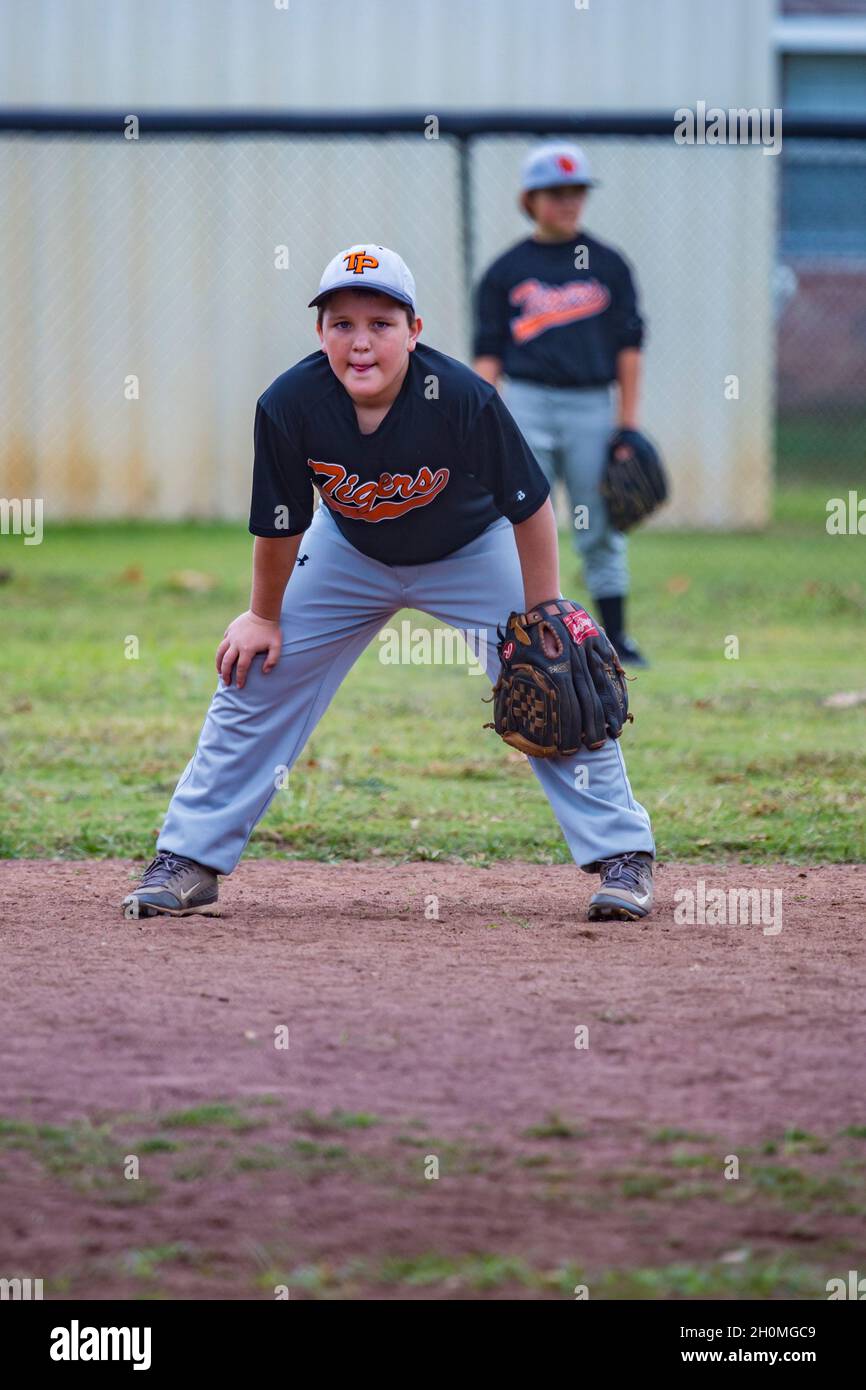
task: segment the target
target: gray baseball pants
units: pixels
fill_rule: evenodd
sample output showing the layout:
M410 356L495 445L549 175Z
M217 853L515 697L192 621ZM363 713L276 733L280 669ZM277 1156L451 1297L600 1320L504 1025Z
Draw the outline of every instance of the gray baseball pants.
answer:
M629 588L626 536L611 526L599 488L608 442L614 427L614 403L611 388L558 388L521 380L505 379L502 390L503 399L552 486L559 477L564 481L570 501L573 524L577 505L588 508L587 527L572 528L573 543L582 561L584 584L593 599L627 595Z
M253 830L277 794L283 769L292 767L348 671L384 625L402 608L417 609L462 632L484 630L488 638L479 651L491 681L498 673L496 625L524 606L524 589L512 525L503 517L468 545L441 560L423 565L389 566L365 556L345 540L325 506L319 507L302 543L303 566L296 566L285 592L281 617L284 640L278 664L266 675L262 672L263 654L253 660L244 689L218 682L195 752L177 784L157 844L227 875L234 869ZM588 869L600 859L628 851L655 851L648 813L633 797L619 743L609 739L601 749L559 759L529 761L549 801L576 864ZM479 715L489 716L479 699Z

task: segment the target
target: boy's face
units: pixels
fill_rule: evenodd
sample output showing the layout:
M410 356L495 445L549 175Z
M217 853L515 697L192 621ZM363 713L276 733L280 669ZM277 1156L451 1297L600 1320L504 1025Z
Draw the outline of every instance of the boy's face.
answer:
M321 325L317 324L317 332L332 369L355 402L372 406L391 398L389 392L402 381L408 362L408 353L413 351L422 326L418 317L410 329L405 305L385 295L349 289L336 292L325 302Z
M541 230L549 235L567 237L571 235L579 225L582 215L588 191L587 187L582 185L567 185L563 186L537 190L528 195L527 204L529 212Z

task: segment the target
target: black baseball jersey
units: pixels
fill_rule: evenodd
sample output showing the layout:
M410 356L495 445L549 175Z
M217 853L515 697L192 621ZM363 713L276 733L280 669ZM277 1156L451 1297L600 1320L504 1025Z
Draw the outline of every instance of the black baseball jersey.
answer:
M629 265L617 251L580 230L569 242L543 243L529 237L498 258L485 273L476 292L474 355L499 357L507 377L558 386L585 387L604 386L616 379L616 355L624 347L641 347L644 331ZM586 252L578 258L580 247Z
M254 460L250 532L263 537L286 537L304 533L313 518L314 484L345 538L362 553L391 566L434 562L465 546L502 515L515 524L530 517L547 498L550 485L496 390L463 364L418 341L398 395L376 431L362 434L350 395L333 372L323 351L316 351L279 376L258 400L254 428Z

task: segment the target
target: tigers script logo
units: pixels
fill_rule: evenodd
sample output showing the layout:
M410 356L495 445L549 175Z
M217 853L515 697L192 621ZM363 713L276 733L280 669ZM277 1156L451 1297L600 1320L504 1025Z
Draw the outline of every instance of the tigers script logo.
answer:
M515 286L508 295L511 303L520 306L521 312L511 323L512 338L518 343L524 343L553 327L600 314L608 307L611 297L607 288L597 280L574 281L558 286L549 286L535 279L529 279Z
M428 505L446 486L450 476L449 468L439 468L434 474L427 466L421 466L416 475L381 473L378 479L361 483L357 473L348 474L343 465L308 459L308 466L316 476L316 482L323 500L331 509L349 518L370 522L397 518L418 507Z

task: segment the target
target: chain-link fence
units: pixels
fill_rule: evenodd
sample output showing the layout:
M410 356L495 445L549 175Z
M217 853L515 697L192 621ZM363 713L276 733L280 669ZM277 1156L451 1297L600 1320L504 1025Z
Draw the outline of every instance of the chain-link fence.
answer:
M425 340L464 360L471 354L471 285L493 257L531 230L516 205L520 162L536 133L503 128L439 131L421 116L340 130L340 117L320 118L318 129L252 134L230 125L204 133L143 130L130 140L122 123L102 121L102 133L81 133L0 131L0 176L4 190L0 261L6 286L0 359L3 435L0 453L0 496L42 496L49 516L244 516L248 504L253 403L272 378L316 346L313 312L306 309L324 264L340 247L369 238L400 250L416 274ZM605 132L603 119L579 136L602 183L588 202L586 229L620 247L633 265L647 322L645 421L666 452L675 494L660 524L756 525L769 515L772 476L808 473L842 486L851 460L862 457L866 344L866 146L857 141L786 138L780 159L756 146L686 146L633 117L629 129Z
M862 479L866 457L866 140L785 140L783 151L776 283L777 317L777 449L779 478L809 477L828 483L849 481L852 487Z

